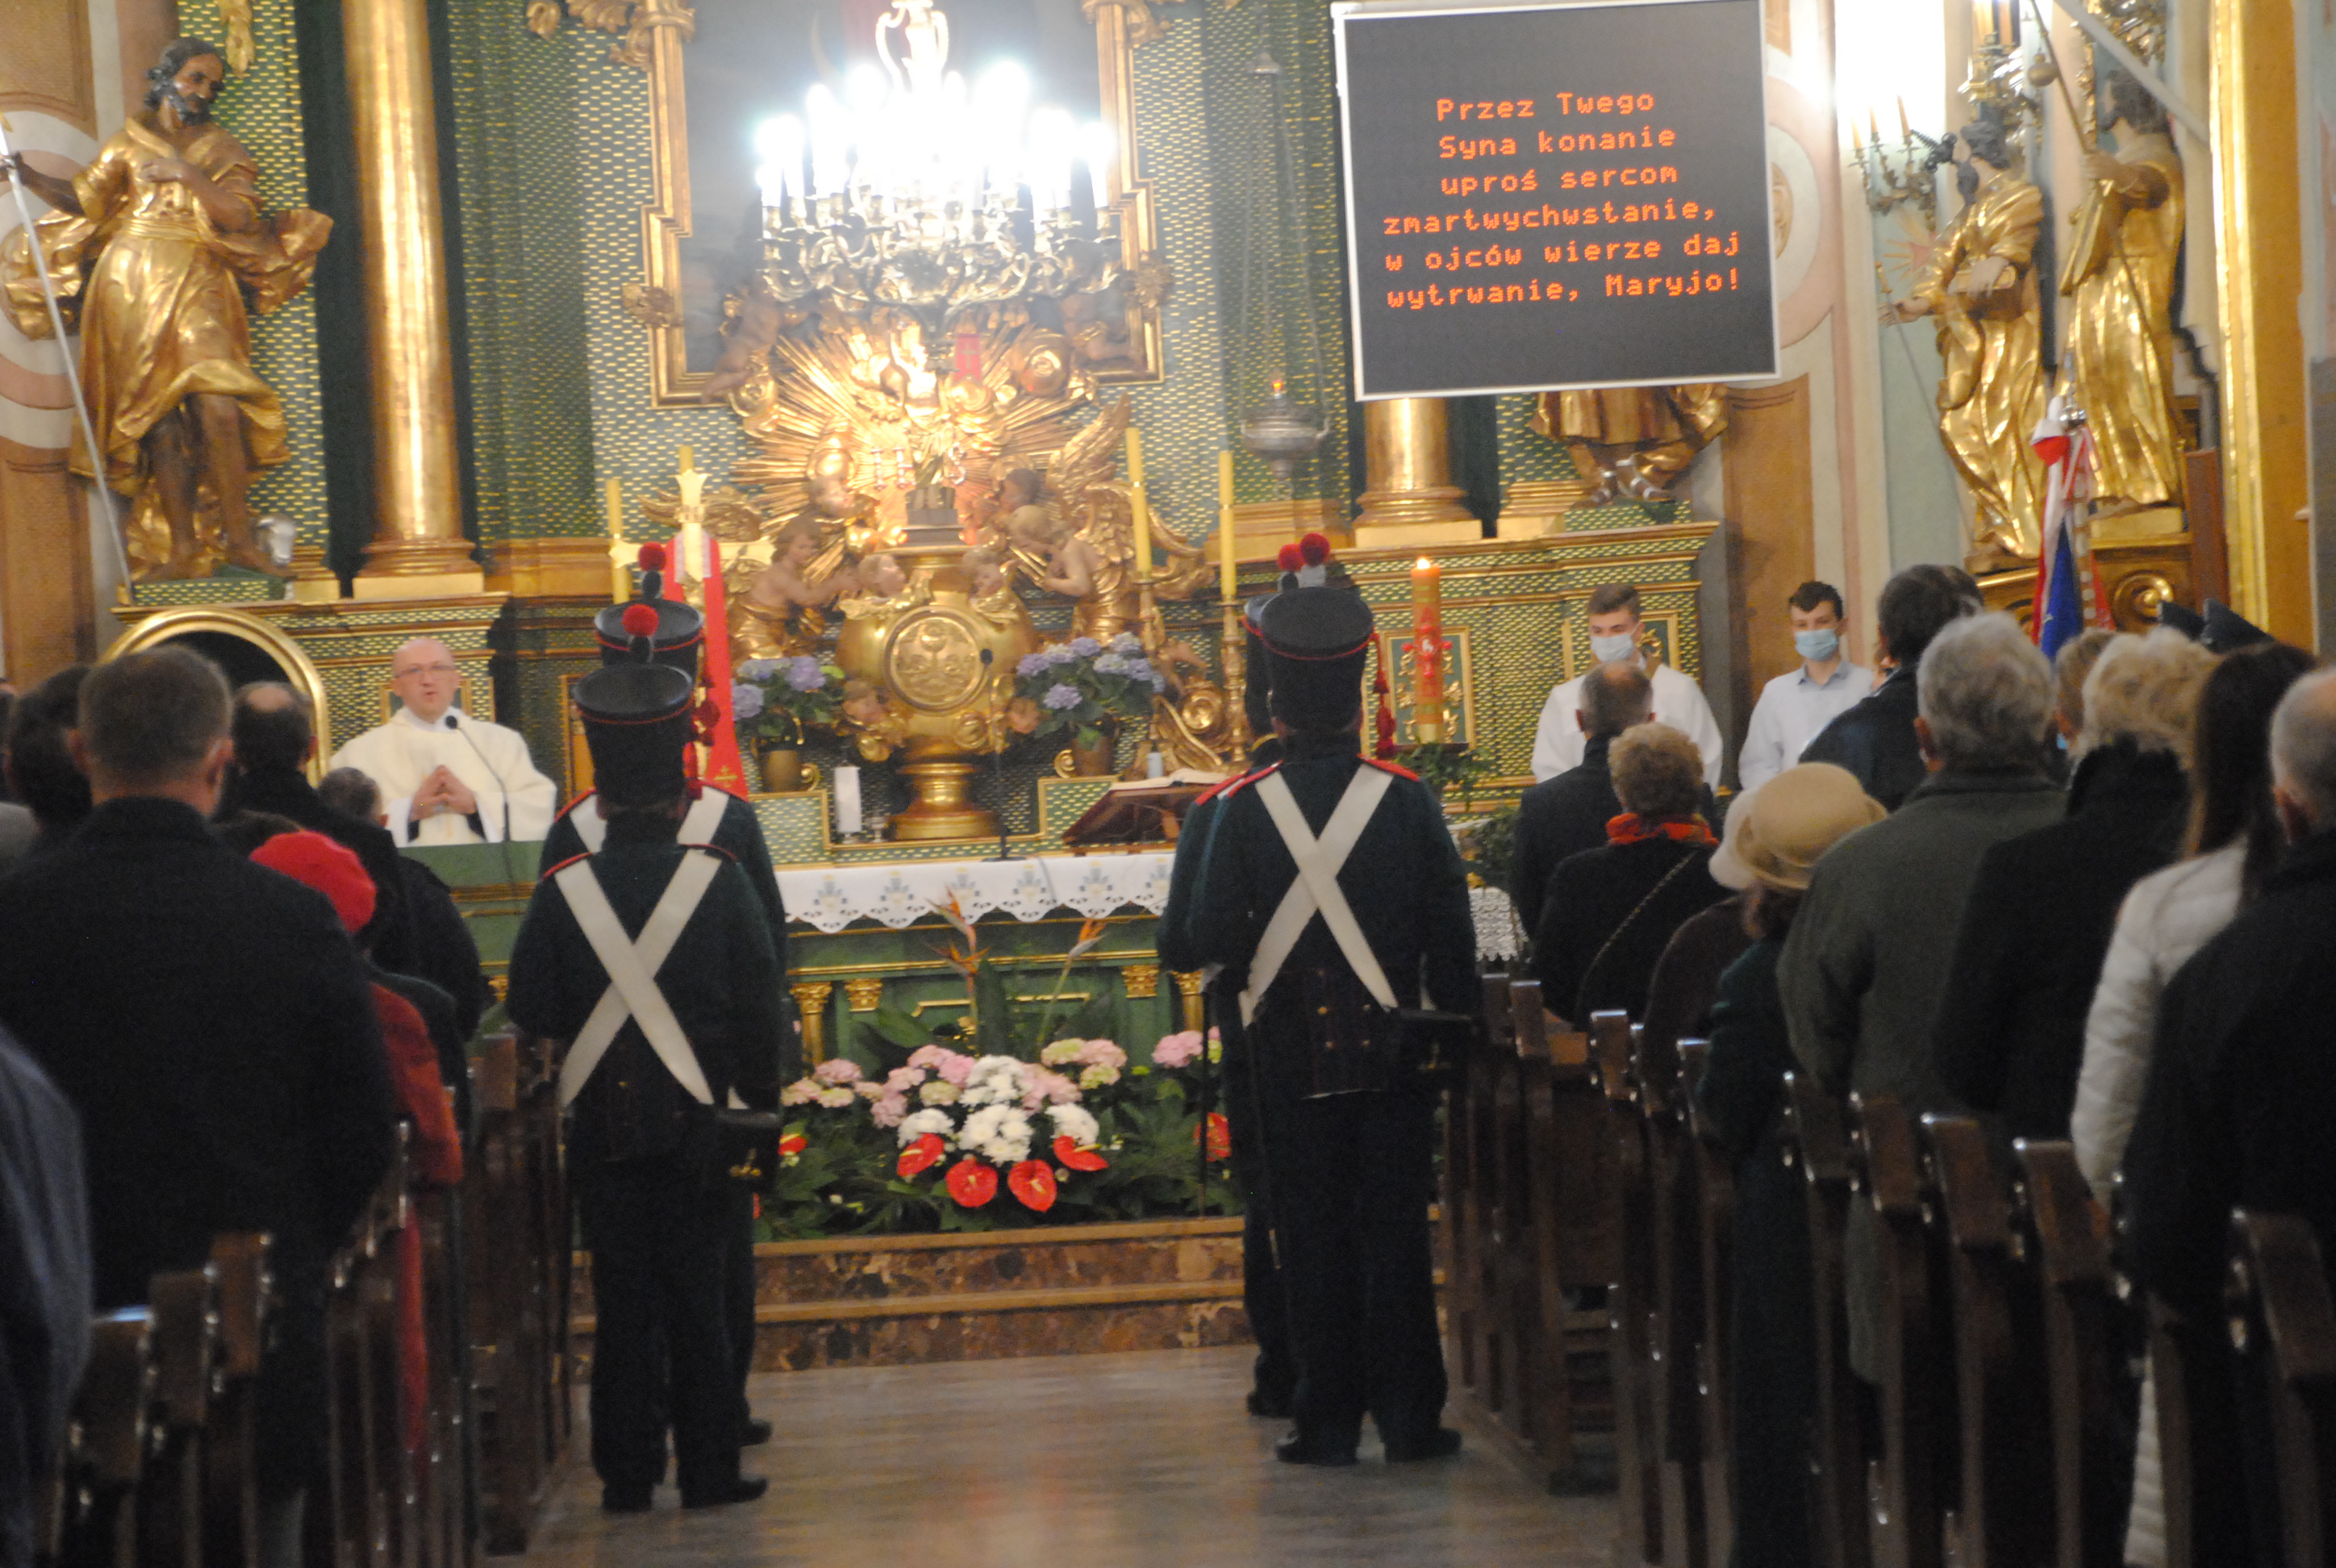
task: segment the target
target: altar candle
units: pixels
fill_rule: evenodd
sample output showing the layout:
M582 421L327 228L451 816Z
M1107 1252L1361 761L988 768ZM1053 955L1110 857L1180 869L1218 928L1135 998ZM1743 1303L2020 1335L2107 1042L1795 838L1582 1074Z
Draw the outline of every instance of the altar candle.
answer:
M833 801L837 833L845 835L856 834L862 831L862 807L861 789L861 770L856 766L843 765L833 769Z
M618 602L628 601L633 596L632 584L625 557L626 536L620 477L611 475L606 485L608 537L611 564L611 595Z
M1222 596L1227 603L1233 602L1237 594L1237 548L1234 502L1234 456L1228 449L1221 452L1219 468L1220 490L1220 508L1219 547Z
M1911 128L1903 95L1896 98L1896 105L1902 129L1902 140L1911 141Z
M1125 433L1125 452L1130 478L1133 529L1133 562L1139 578L1149 578L1152 569L1151 519L1145 490L1140 432L1131 424Z
M1426 742L1443 739L1444 690L1439 565L1426 556L1417 559L1412 571L1414 687L1413 730L1416 738Z

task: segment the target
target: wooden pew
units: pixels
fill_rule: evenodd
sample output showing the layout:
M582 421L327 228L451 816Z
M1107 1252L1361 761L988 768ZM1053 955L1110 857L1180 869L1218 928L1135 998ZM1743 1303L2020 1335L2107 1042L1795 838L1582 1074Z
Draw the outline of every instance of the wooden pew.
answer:
M1654 1351L1653 1306L1657 1289L1650 1170L1644 1122L1633 1077L1631 1027L1625 1013L1608 1011L1591 1014L1588 1030L1607 1105L1608 1136L1616 1174L1616 1209L1620 1228L1619 1264L1610 1286L1608 1304L1611 1331L1611 1363L1616 1408L1621 1560L1634 1564L1665 1563L1660 1431L1650 1376Z
M1860 1428L1857 1379L1849 1361L1845 1286L1844 1242L1848 1208L1855 1195L1848 1132L1840 1105L1803 1074L1788 1074L1786 1081L1788 1154L1800 1164L1807 1183L1818 1381L1813 1450L1817 1466L1815 1481L1819 1568L1867 1568L1875 1561L1866 1508L1866 1465Z
M2056 1517L2052 1560L2057 1568L2122 1568L2134 1451L2135 1392L2122 1356L2118 1301L2108 1253L2107 1217L2094 1201L2068 1143L2020 1141L2014 1145L2022 1173L2022 1232L2035 1251L2047 1359Z
M1647 1202L1654 1291L1650 1306L1649 1407L1655 1421L1663 1563L1669 1568L1704 1568L1709 1557L1699 1372L1704 1320L1700 1199L1696 1183L1695 1158L1680 1098L1678 1057L1669 1042L1642 1029L1633 1029L1631 1077L1640 1112L1648 1174Z
M1951 1330L1932 1232L1925 1223L1924 1171L1913 1118L1895 1096L1854 1096L1853 1164L1876 1232L1880 1299L1881 1443L1874 1506L1874 1558L1880 1568L1942 1568L1946 1559L1945 1513L1952 1495L1954 1413Z
M2231 1258L2225 1297L2241 1374L2243 1424L2267 1437L2277 1496L2279 1562L2287 1568L2324 1565L2336 1544L2336 1314L2317 1237L2301 1216L2239 1211L2230 1220ZM2266 1543L2257 1542L2258 1561L2263 1560Z
M1922 1125L1928 1172L1938 1194L1931 1229L1944 1233L1959 1448L1951 1527L1961 1568L2027 1568L2050 1560L2055 1548L2057 1496L2051 1461L2049 1385L2039 1275L2016 1221L2013 1193L1996 1165L1984 1128L1969 1117L1927 1115Z
M203 1568L205 1454L218 1351L215 1273L207 1264L202 1270L154 1275L149 1290L150 1341L155 1398L148 1446L139 1486L139 1556L145 1568Z
M151 1320L145 1309L136 1307L98 1318L93 1325L87 1365L73 1401L70 1432L46 1532L52 1559L64 1568L134 1568L138 1561L138 1505L153 1399Z
M1679 1044L1679 1096L1687 1122L1698 1201L1696 1221L1702 1288L1703 1314L1697 1376L1710 1559L1725 1563L1733 1534L1728 1459L1731 1417L1728 1351L1732 1302L1735 1183L1733 1165L1698 1107L1696 1096L1708 1061L1709 1042L1686 1038Z

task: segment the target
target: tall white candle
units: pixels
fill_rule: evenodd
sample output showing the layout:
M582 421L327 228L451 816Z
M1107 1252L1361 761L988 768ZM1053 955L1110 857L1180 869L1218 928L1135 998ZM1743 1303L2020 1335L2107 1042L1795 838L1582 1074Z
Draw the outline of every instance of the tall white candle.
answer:
M863 830L861 771L858 766L838 766L833 771L833 796L837 832L841 834L855 834Z

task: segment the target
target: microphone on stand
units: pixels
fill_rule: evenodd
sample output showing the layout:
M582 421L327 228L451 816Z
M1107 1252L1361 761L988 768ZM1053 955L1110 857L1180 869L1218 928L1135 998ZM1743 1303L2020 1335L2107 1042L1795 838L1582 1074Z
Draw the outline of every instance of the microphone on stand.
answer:
M995 728L996 717L993 714L993 778L998 797L998 853L988 859L993 862L1004 862L1023 858L1008 852L1007 832L1003 808L1005 803L1002 774L1003 737ZM985 646L979 651L979 659L986 674L994 662L994 651Z
M492 778L502 799L502 832L499 842L508 883L514 887L520 884L511 852L511 810L508 788L500 773L477 743L457 722L455 710L451 708L442 717L441 723L443 728L462 735Z

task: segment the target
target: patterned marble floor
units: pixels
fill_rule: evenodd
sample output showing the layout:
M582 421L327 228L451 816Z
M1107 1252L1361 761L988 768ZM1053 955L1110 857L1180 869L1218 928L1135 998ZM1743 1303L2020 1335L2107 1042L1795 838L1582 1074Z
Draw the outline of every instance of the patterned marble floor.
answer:
M558 1492L527 1563L550 1568L652 1563L663 1568L870 1568L893 1563L924 1568L1283 1568L1305 1564L1469 1568L1529 1563L1555 1568L1607 1568L1614 1557L1613 1499L1545 1496L1478 1442L1454 1461L1388 1467L1368 1439L1359 1466L1329 1472L1277 1465L1270 1451L1283 1426L1242 1414L1250 1350L1231 1348L770 1375L756 1378L755 1408L779 1424L772 1445L748 1453L747 1469L773 1477L772 1491L757 1504L684 1514L667 1487L651 1515L612 1519L598 1511L598 1487L580 1455Z

